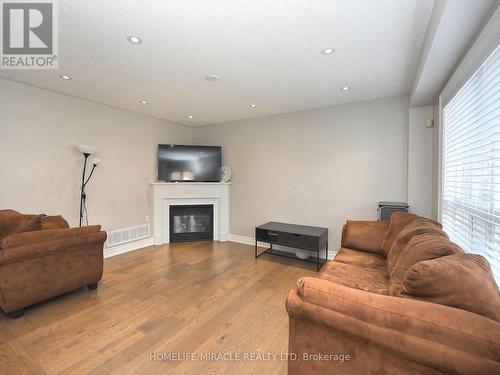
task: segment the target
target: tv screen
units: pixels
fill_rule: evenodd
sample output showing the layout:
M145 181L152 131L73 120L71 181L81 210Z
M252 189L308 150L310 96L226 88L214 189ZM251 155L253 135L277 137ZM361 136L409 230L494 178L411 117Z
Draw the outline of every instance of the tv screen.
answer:
M219 182L221 178L221 146L203 146L181 145L158 145L158 179L163 181L172 182Z

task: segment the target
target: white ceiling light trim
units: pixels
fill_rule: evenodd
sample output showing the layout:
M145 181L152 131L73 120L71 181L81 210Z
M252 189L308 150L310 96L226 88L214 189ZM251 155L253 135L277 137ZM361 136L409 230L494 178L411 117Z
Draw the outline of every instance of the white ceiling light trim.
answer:
M60 75L59 77L64 80L71 80L72 78L71 76L67 75Z
M321 51L321 53L324 55L329 55L334 53L335 51L335 49L333 48L326 48Z
M130 43L138 45L143 43L143 41L140 37L136 36L128 36L127 39Z
M206 76L206 79L209 81L217 81L221 78L218 75L214 74L210 74Z

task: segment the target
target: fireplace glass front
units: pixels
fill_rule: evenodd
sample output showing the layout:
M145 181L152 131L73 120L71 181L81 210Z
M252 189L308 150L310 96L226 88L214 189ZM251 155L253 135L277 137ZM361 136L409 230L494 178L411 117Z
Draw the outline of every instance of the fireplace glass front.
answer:
M208 241L213 241L213 205L170 205L170 242Z

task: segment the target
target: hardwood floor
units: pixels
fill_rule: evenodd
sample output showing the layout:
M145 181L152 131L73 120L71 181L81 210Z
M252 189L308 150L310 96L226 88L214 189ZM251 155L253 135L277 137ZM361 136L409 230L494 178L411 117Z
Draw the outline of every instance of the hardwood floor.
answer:
M103 279L96 291L89 291L84 288L27 309L25 316L13 321L0 312L0 374L157 374L286 374L286 361L179 361L151 360L152 353L196 352L201 353L242 353L286 353L288 345L288 319L284 304L287 295L299 277L316 275L312 267L296 262L272 258L266 255L255 260L253 247L234 243L206 243L200 242L152 247L106 259Z

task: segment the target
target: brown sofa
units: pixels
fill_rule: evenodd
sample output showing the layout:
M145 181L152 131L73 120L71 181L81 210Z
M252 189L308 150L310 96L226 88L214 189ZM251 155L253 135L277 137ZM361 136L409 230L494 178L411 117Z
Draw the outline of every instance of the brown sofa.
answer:
M488 262L479 255L467 254L457 245L450 241L438 223L410 214L394 213L390 222L376 222L348 221L343 230L341 247L334 260L327 263L317 278L301 278L288 297L286 305L289 316L289 351L298 357L291 356L288 365L288 374L500 374L500 295Z
M68 223L60 216L23 215L13 210L0 210L0 308L12 318L17 318L23 315L25 307L48 299L83 286L88 286L89 289L95 289L102 276L103 268L103 245L106 239L106 233L100 230L100 226L91 226L79 228L69 228Z

